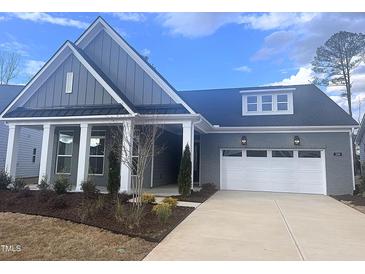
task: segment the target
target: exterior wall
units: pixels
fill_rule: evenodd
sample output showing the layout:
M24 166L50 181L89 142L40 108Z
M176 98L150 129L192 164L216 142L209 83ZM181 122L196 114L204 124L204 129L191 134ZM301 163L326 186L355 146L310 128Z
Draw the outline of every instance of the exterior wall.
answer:
M240 142L242 135L246 136L248 141L247 148L290 148L297 149L301 148L314 149L325 149L326 161L327 195L353 194L351 149L349 137L349 133L344 132L342 133L295 133L261 133L255 134L251 133L233 134L209 134L201 135L201 179L202 183L213 183L219 187L220 181L220 148L243 148ZM299 147L293 146L293 139L295 135L300 137L301 143ZM334 152L342 152L342 157L334 156Z
M177 179L180 162L181 158L182 150L182 137L169 132L165 131L159 138L156 142L156 146L164 148L161 154L155 156L154 162L153 183L153 187L170 184L177 184Z
M74 106L97 105L106 104L108 105L117 103L86 69L78 60L75 56L71 54L39 88L25 104L24 107L35 108L46 108L70 106ZM65 93L66 72L73 72L73 89L72 93Z
M110 79L126 96L134 105L164 104L173 104L174 102L144 71L107 33L102 29L96 36L85 48L84 51L92 60Z
M35 177L39 176L39 168L41 148L42 138L42 131L34 129L26 128L21 128L20 136L18 145L19 149L17 159L16 176L25 178L30 177ZM6 153L7 149L8 131L8 126L0 122L0 170L4 170L5 166ZM36 150L36 155L34 164L32 161L33 152L33 148L37 149Z

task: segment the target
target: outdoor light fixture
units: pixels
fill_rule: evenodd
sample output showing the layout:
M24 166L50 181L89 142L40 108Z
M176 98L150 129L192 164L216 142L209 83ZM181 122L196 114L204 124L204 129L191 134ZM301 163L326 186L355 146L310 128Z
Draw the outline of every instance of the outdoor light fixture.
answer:
M294 145L300 145L300 138L298 136L294 136Z
M247 140L246 136L242 136L241 139L241 145L247 145Z

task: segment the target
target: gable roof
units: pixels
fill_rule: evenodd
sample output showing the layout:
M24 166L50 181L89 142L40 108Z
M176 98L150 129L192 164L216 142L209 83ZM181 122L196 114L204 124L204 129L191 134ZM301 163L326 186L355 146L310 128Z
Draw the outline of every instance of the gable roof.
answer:
M66 41L60 48L32 79L29 81L22 91L18 95L1 113L1 117L5 117L4 115L20 100L26 95L29 100L30 96L38 89L34 89L32 94L29 90L32 86L37 80L41 76L48 77L42 74L48 75L54 72L50 69L48 69L52 64L56 62L58 57L62 55L66 50L70 50L74 55L85 67L105 89L108 93L130 113L134 113L134 107L124 95L114 85L103 72L94 65L91 60L90 61L84 53L80 50L70 41ZM26 94L27 90L29 94Z
M355 140L355 143L359 145L361 143L364 136L365 130L365 114L364 114L361 121L360 127L357 132Z
M309 85L273 86L219 89L202 90L182 91L178 92L181 97L188 102L194 110L202 115L213 125L218 125L221 127L256 127L279 126L355 126L359 124L333 101L319 89L314 85ZM287 89L292 88L293 96L294 114L290 115L260 115L242 116L242 94L251 92L254 90L259 90Z
M75 43L76 47L82 45L83 40L87 38L88 34L98 25L100 24L103 28L119 46L123 48L132 59L153 79L162 89L169 96L178 104L179 104L186 108L189 113L195 114L194 110L179 96L177 91L147 60L133 47L117 32L101 17L99 16L85 31L77 40Z
M2 112L14 99L21 91L24 87L23 85L0 85L0 112Z

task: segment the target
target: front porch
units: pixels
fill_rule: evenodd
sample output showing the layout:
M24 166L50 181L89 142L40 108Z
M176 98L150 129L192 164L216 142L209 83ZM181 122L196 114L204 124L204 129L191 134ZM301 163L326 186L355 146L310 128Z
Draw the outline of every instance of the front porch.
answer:
M102 192L106 192L109 172L109 156L111 149L111 139L116 137L110 133L113 127L121 126L123 130L122 143L132 151L131 142L134 137L134 132L137 127L147 125L154 126L163 130L163 134L154 142L154 146L163 145L165 148L163 153L152 156L145 170L143 185L145 191L161 196L178 195L177 178L182 152L187 143L191 149L192 157L192 177L195 185L199 185L199 132L194 130L194 120L149 119L144 121L135 119L113 119L92 121L86 120L78 121L74 120L66 122L48 122L38 123L26 121L14 123L9 123L9 135L5 169L14 179L16 176L18 143L20 127L31 127L42 128L43 132L38 183L44 178L51 184L59 176L66 176L72 184L72 191L81 191L81 186L84 181L89 180L93 181ZM130 192L133 175L129 166L121 161L120 166L120 192ZM131 157L139 158L137 154L131 154ZM193 155L195 150L197 154Z

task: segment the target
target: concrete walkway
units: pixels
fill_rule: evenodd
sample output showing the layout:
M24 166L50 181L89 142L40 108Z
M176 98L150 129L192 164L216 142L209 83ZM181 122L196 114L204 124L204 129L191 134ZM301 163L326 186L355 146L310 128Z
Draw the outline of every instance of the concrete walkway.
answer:
M315 195L230 191L220 191L200 206L176 228L147 256L144 260L365 260L365 215L327 196Z

